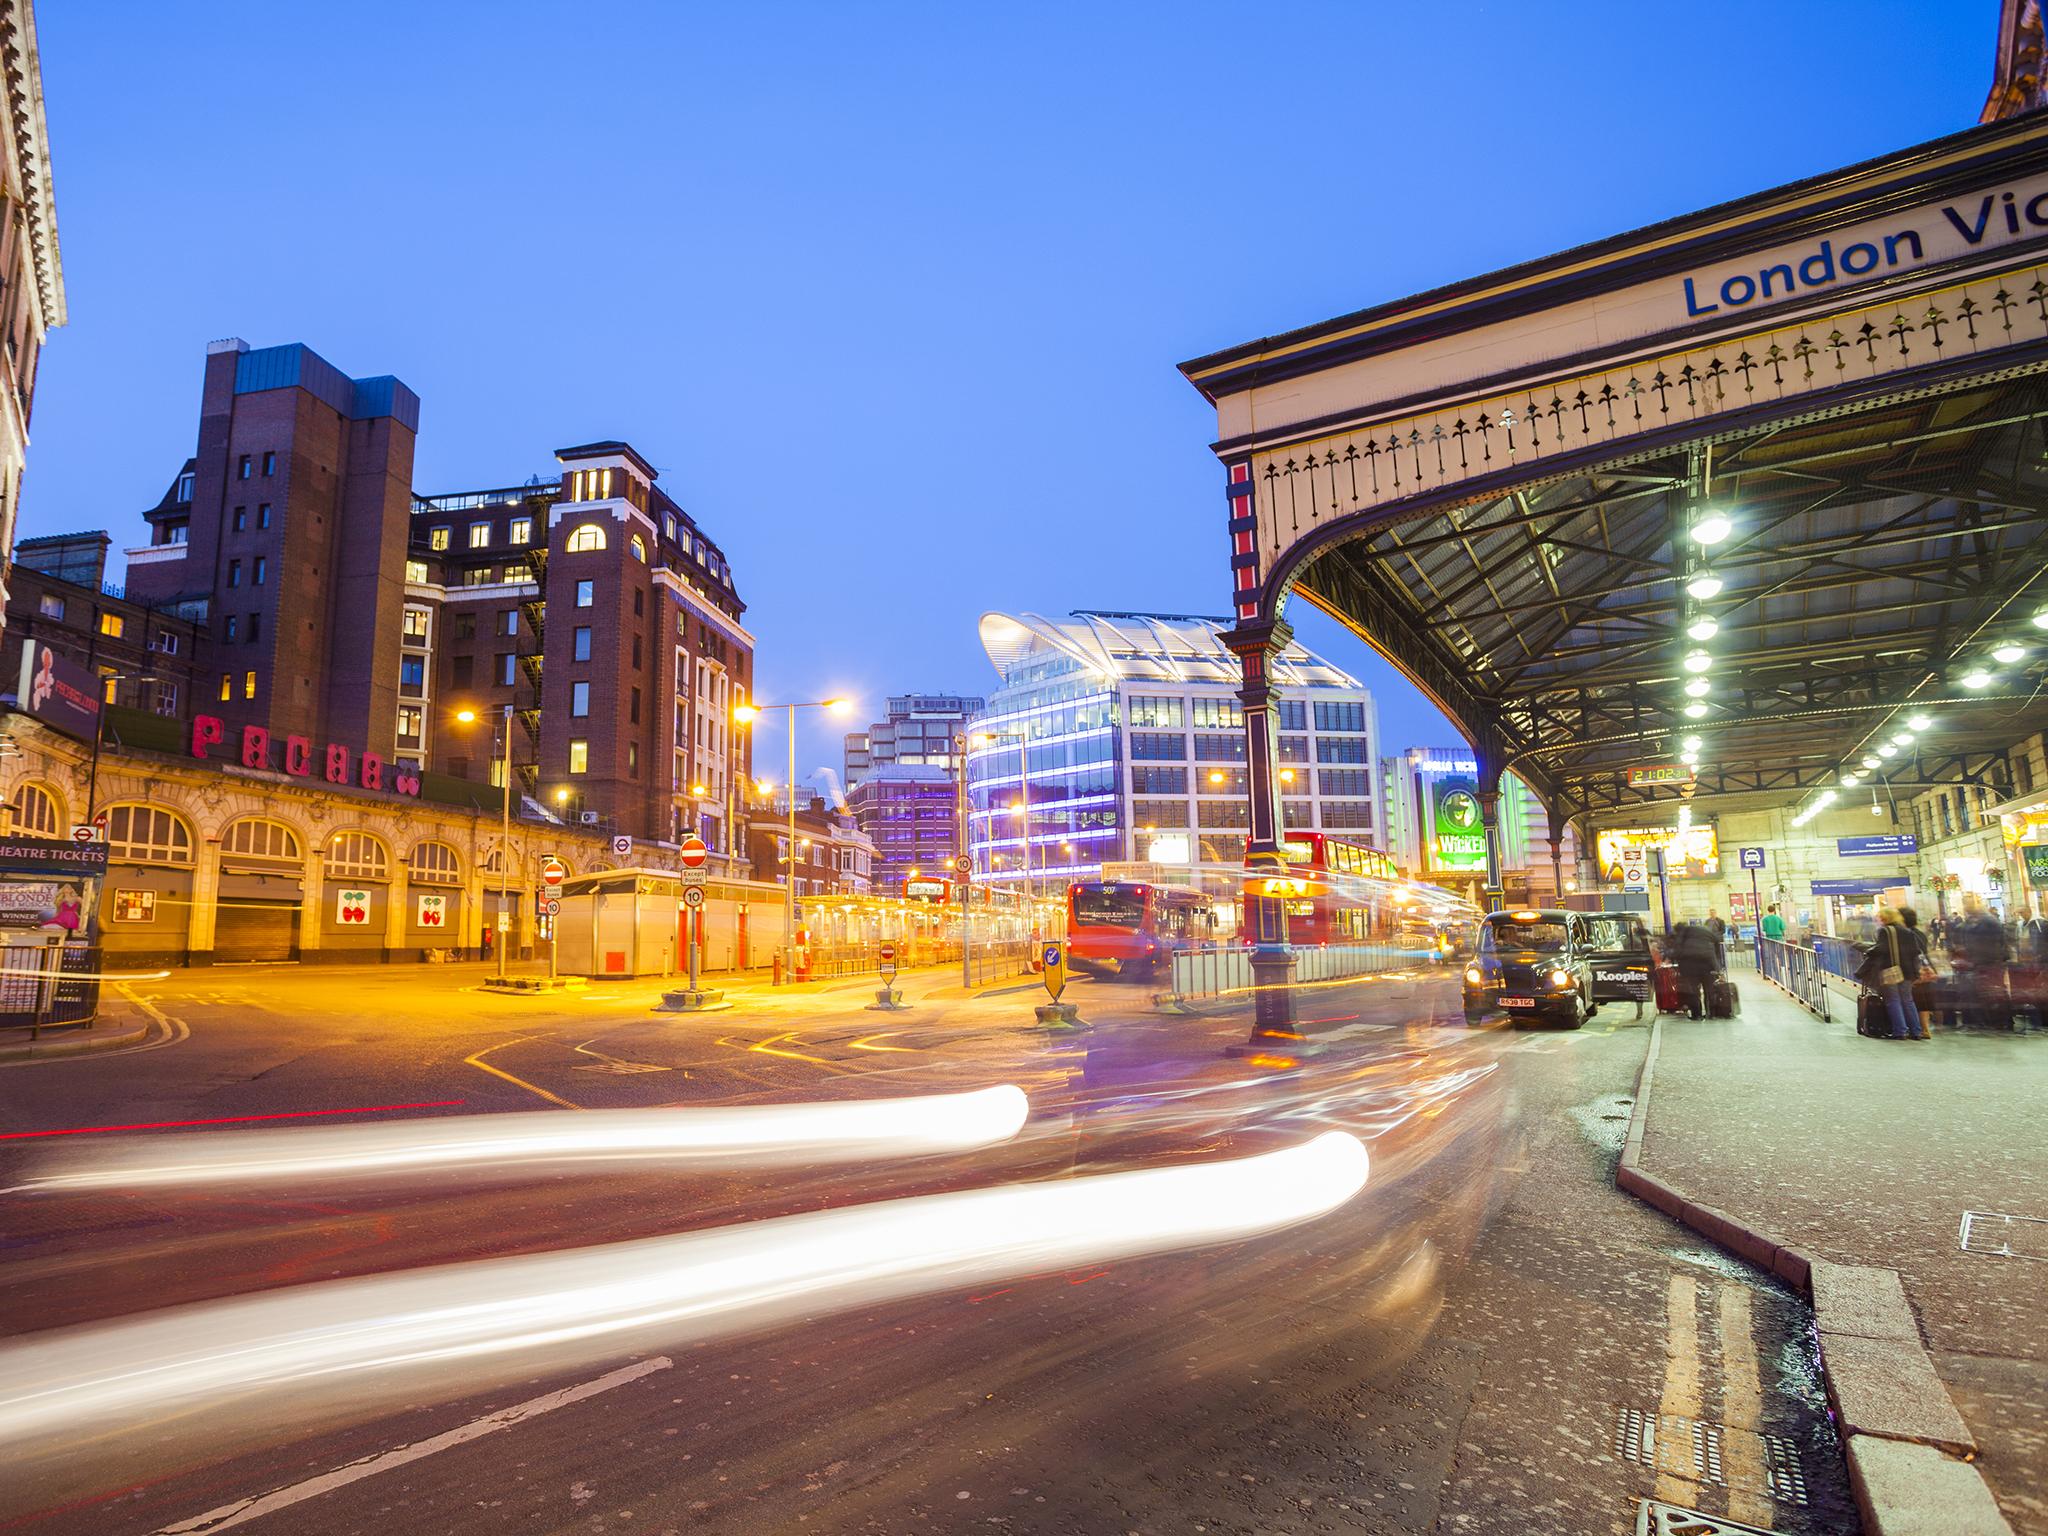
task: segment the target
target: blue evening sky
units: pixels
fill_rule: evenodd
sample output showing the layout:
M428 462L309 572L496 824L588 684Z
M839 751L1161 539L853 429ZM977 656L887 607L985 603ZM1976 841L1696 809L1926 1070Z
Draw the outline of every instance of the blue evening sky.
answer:
M397 373L424 398L415 485L428 492L517 483L552 467L551 449L604 436L630 439L729 554L757 639L763 699L989 687L975 624L985 609L1225 612L1227 573L1213 415L1173 367L1180 360L1936 137L1974 123L1990 79L1998 0L1725 0L1719 4L983 5L363 3L351 7L46 0L38 12L71 323L45 351L23 505L24 534L103 526L125 546L193 444L203 347L213 337L307 343L352 374ZM1389 748L1451 740L1442 718L1359 642L1310 614L1302 634L1375 687ZM824 721L803 737L803 768L839 759Z

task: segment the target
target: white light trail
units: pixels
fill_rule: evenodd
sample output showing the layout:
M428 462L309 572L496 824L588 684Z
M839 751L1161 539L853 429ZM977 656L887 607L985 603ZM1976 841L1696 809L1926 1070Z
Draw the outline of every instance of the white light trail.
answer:
M309 1285L19 1339L0 1348L0 1444L58 1450L81 1435L95 1442L200 1406L232 1404L260 1415L308 1410L310 1393L345 1386L353 1403L379 1391L415 1401L421 1373L440 1367L448 1384L470 1392L492 1380L657 1339L672 1344L853 1306L1250 1236L1326 1214L1365 1185L1370 1161L1361 1141L1333 1130L1289 1149L1247 1158L925 1196L610 1245Z
M716 1167L817 1164L967 1150L1008 1141L1023 1127L1030 1107L1020 1088L1005 1085L966 1093L890 1099L755 1106L593 1111L572 1116L550 1111L444 1116L381 1124L220 1132L56 1149L44 1171L14 1192L123 1191L204 1183L375 1177L456 1169L525 1175L560 1165L653 1163Z

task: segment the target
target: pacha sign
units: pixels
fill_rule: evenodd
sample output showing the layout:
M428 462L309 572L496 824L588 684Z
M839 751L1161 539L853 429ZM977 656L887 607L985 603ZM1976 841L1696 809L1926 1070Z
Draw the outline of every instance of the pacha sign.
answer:
M324 749L322 765L325 782L381 791L388 788L399 795L418 798L422 786L418 772L408 767L394 767L387 784L386 764L379 754L366 750L353 757L349 746L329 743ZM276 772L281 766L273 761L271 734L265 726L245 725L241 731L240 764L246 768ZM314 777L315 753L309 737L287 735L283 746L281 771L297 777ZM211 715L196 715L192 724L191 753L197 759L209 760L209 748L223 744L226 738L225 721Z

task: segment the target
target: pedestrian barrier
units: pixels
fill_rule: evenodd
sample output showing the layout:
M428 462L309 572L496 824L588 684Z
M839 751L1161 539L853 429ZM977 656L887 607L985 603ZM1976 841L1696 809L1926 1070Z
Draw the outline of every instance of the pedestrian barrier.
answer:
M96 1013L99 989L99 950L87 942L21 939L0 944L0 1027L26 1027L35 1039L44 1025L92 1022Z
M1825 957L1816 949L1780 940L1759 938L1757 951L1758 969L1764 980L1776 986L1823 1020L1829 1019L1829 995L1826 979L1830 971L1824 963Z
M1170 992L1160 994L1160 1006L1169 1007L1251 991L1254 984L1250 946L1221 946L1175 952L1172 958ZM1390 944L1369 943L1293 948L1295 984L1331 981L1428 965L1431 961L1430 953Z

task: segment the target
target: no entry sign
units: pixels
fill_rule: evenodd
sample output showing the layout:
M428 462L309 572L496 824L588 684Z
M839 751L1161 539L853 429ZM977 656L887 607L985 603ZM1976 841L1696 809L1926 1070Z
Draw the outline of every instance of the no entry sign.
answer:
M708 851L702 839L693 835L685 838L680 845L679 861L684 868L699 868L706 862Z
M560 887L566 877L566 867L554 858L543 860L541 871L541 879L544 885L551 889Z

